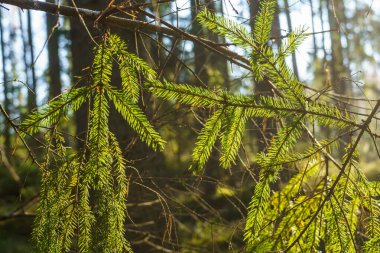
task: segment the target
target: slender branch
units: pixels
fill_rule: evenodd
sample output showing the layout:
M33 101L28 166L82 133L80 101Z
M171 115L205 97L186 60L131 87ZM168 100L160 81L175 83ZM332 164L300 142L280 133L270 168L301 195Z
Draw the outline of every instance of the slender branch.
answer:
M2 105L0 103L0 110L6 120L14 130L26 149L27 149L29 155L32 160L32 162L36 164L39 167L41 167L34 155L32 151L28 145L25 140L21 135L18 129L18 126L12 121Z
M3 221L10 220L8 219L28 218L30 217L34 219L35 215L33 212L27 212L34 204L35 206L39 198L39 194L35 195L28 200L19 207L12 212L6 215L1 215L0 218L0 222Z
M5 168L8 172L13 180L20 186L21 184L20 176L18 174L16 170L13 166L8 159L7 154L2 151L6 149L1 145L0 146L0 157L1 161Z
M211 51L220 55L222 55L235 64L248 70L250 70L250 64L248 59L214 42L188 33L179 29L175 29L155 25L145 21L134 20L112 16L108 16L103 22L108 25L128 30L136 31L143 30L149 32L156 32L172 36L184 40L188 40L206 47ZM19 7L23 9L35 10L53 14L57 14L65 16L78 18L79 16L88 21L94 22L101 15L101 11L96 11L87 9L70 7L63 5L57 5L52 3L30 0L0 0L0 3L8 4Z
M15 214L17 215L12 215L0 216L0 222L3 221L9 220L11 219L26 218L33 218L36 216L33 214Z
M331 198L334 193L334 191L339 182L340 178L345 174L345 170L351 159L364 133L368 127L373 118L380 107L380 100L378 100L378 101L371 113L366 120L361 126L361 128L357 138L356 139L354 144L350 148L346 158L344 161L343 165L341 166L340 171L336 179L330 189L325 198L319 206L315 213L311 218L307 224L297 237L283 252L287 252L296 245L303 235L307 230L312 223L317 217L327 201Z

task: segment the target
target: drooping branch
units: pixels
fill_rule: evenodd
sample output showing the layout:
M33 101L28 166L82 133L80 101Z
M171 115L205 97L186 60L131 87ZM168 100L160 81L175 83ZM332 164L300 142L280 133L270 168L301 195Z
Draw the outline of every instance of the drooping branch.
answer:
M378 100L375 106L370 114L367 118L362 124L360 128L360 131L354 143L349 149L346 157L342 165L338 167L340 171L336 178L334 182L328 191L325 197L314 214L303 229L292 243L291 242L283 252L287 252L291 249L296 245L315 219L318 217L319 213L323 208L327 201L333 196L335 189L338 185L339 181L345 173L346 169L350 162L364 133L365 133L369 126L373 118L379 110L380 106L380 100Z
M105 24L123 29L135 31L142 30L146 32L155 32L164 34L178 38L191 41L205 47L211 51L220 55L222 55L235 64L246 69L250 70L250 64L248 59L228 49L227 48L209 40L198 37L181 30L177 29L176 30L169 28L156 25L144 21L134 20L112 16L108 16L104 21ZM61 5L39 1L27 0L0 0L0 4L7 4L25 9L41 11L48 13L77 18L80 16L87 21L94 22L100 14L102 12L92 10Z

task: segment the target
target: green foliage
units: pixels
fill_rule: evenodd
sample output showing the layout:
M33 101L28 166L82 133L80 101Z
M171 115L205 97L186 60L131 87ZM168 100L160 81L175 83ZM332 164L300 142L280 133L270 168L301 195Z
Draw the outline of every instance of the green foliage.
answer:
M242 47L248 50L256 46L256 43L248 31L245 26L239 24L234 21L226 19L222 17L218 16L214 13L206 10L198 14L197 18L204 28L206 28L228 39L232 42L237 44Z
M270 195L270 186L267 178L262 178L259 183L255 187L254 194L248 208L248 218L246 222L246 226L245 230L247 231L244 236L244 238L248 245L248 247L252 247L252 244L258 239L258 235L261 231L263 224L263 220L265 216L266 212L265 212L268 207L269 203Z
M297 29L289 34L285 40L283 40L281 46L279 50L279 55L285 56L283 57L289 56L295 52L298 47L307 37L305 28L299 28L301 29Z
M126 164L117 140L109 128L109 115L111 102L130 126L145 143L152 148L162 150L165 143L158 133L149 122L142 110L136 105L140 95L137 75L142 74L151 82L155 83L155 72L144 62L136 56L127 52L125 44L115 34L105 38L102 43L95 50L95 56L92 68L92 83L89 87L75 88L32 113L20 124L20 130L25 134L31 135L37 133L42 127L45 131L47 146L45 162L41 166L42 181L41 186L41 199L38 209L33 234L36 252L70 252L74 249L78 252L132 252L129 242L125 238L124 224L126 212L126 200L128 180L125 172ZM86 142L87 148L82 151L75 152L67 150L64 139L57 129L61 120L67 115L68 110L74 111L79 109L86 101L91 103L89 118L88 134ZM122 82L120 91L111 86L112 64L117 58Z
M127 96L133 103L139 102L138 101L140 93L139 80L138 74L140 74L149 81L156 82L156 74L154 70L148 66L146 62L135 55L128 52L127 49L126 43L118 37L114 35L111 35L111 39L109 40L109 44L110 50L117 59L119 67L121 78L122 92L123 96Z
M212 149L214 145L222 125L223 110L221 109L212 114L214 115L208 119L204 127L198 136L196 144L192 156L193 162L190 169L199 173L204 167L211 154Z
M221 102L221 97L216 93L205 88L197 87L189 85L183 84L174 84L167 81L157 83L147 83L149 88L152 93L161 98L168 100L177 100L179 103L184 104L201 107L206 107L210 108L215 106Z
M28 117L19 125L24 135L27 134L31 135L36 133L42 128L46 128L50 126L54 125L63 117L67 114L68 110L72 110L74 112L79 109L82 105L89 97L89 88L85 87L80 88L75 88L53 100L45 106L41 108L36 109L28 115Z
M158 132L156 132L147 119L145 115L141 109L137 105L127 101L124 97L122 93L115 91L111 89L107 89L110 98L114 104L116 108L132 128L137 132L139 137L151 147L155 150L158 149L163 150L165 142L160 136Z
M276 4L277 6L277 1L269 0L265 0L261 2L260 10L256 18L254 32L254 37L256 41L257 44L262 45L266 44L269 40L271 32L272 26L273 17L275 12Z
M239 147L240 147L243 134L245 130L246 118L244 115L244 109L240 107L230 108L230 107L226 109L225 128L225 132L222 136L222 154L220 158L220 165L224 168L230 168L231 164L235 159L237 155Z
M276 118L279 129L264 152L257 154L255 158L258 177L249 206L244 232L247 252L357 252L362 249L368 252L378 252L380 248L380 212L377 186L367 180L358 167L357 154L351 151L352 144L347 146L347 154L343 157L344 167L333 161L340 171L338 176L329 174L330 151L337 145L337 139L318 141L308 129L307 125L316 125L353 132L358 129L365 130L369 125L360 125L355 118L335 106L308 98L303 86L286 63L286 57L292 54L306 37L304 29L297 30L289 35L281 47L274 51L269 42L276 0L261 1L261 7L252 34L242 25L204 10L197 18L204 27L235 43L249 54L252 71L257 81L266 80L275 92L274 96L231 94L222 90L212 90L187 84L177 84L164 80L157 80L157 74L145 62L127 51L126 44L115 35L108 35L95 50L95 57L92 69L92 84L87 87L73 89L40 109L31 113L19 127L24 134L32 135L43 129L47 139L46 159L42 165L41 198L33 234L37 252L69 252L74 249L80 252L132 252L131 248L124 236L124 224L126 208L125 198L128 182L125 172L126 164L116 138L109 128L109 109L111 103L141 140L154 150L162 150L165 142L151 124L138 104L140 97L142 80L152 94L165 100L174 100L181 104L208 110L211 114L201 129L194 147L190 169L195 173L202 173L219 137L220 143L220 166L229 170L235 163L244 136L247 120L261 118ZM70 153L65 147L65 140L56 129L68 110L76 111L85 102L90 102L90 116L85 150ZM113 60L117 61L121 79L120 89L111 85ZM306 133L313 143L302 152L296 152L297 144ZM280 187L278 183L282 171L291 169L295 172L285 186Z
M197 15L199 22L206 28L222 36L248 52L256 81L267 80L275 91L275 96L233 95L223 91L216 91L184 84L178 85L166 81L162 83L148 84L150 91L159 97L195 107L206 108L213 113L200 131L192 156L193 162L190 169L201 174L219 135L221 142L220 166L228 169L234 164L244 134L246 121L250 118L276 118L281 127L272 139L266 151L258 154L256 160L260 173L259 179L254 188L252 199L249 205L244 236L247 252L315 252L319 251L334 252L358 252L361 247L369 252L377 252L379 245L379 206L375 196L379 196L374 187L362 174L355 161L356 156L347 155L342 159L349 161L349 165L342 168L341 176L327 175L323 170L328 162L326 155L336 148L338 139L318 141L307 128L310 124L353 132L362 127L353 116L335 106L309 99L306 95L303 84L298 80L284 59L293 53L306 37L305 29L301 28L289 34L280 48L275 51L269 46L271 27L276 6L276 0L262 1L253 34L249 33L245 26L218 16L206 10ZM285 186L274 191L271 187L277 184L283 170L295 167L295 174ZM313 144L301 153L294 151L303 134L309 134ZM365 239L359 238L361 233Z

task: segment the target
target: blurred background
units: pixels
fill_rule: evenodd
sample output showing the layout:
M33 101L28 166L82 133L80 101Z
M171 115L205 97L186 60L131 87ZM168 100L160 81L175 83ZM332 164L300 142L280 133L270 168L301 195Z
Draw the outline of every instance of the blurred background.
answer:
M110 127L116 134L128 161L129 185L127 235L135 252L240 252L243 248L243 231L247 206L258 174L254 162L257 152L264 151L271 138L276 132L276 122L268 119L253 120L249 124L238 160L232 171L225 171L218 167L218 150L215 150L202 176L194 176L188 169L197 134L207 116L207 112L158 100L146 92L139 103L168 143L163 153L155 153L149 150L115 112L111 109ZM276 50L290 31L305 29L309 36L288 61L295 74L305 85L308 95L337 105L360 118L368 114L380 93L379 77L380 49L380 2L375 0L279 0L273 24L271 46ZM80 20L3 5L0 9L0 103L16 124L37 106L41 106L72 87L87 85L94 44L91 38L98 40L100 33L91 22L87 22L88 32ZM213 89L225 89L235 93L271 95L272 91L265 82L255 82L249 71L230 62L227 58L209 51L199 44L162 34L111 28L111 32L117 33L126 40L130 51L144 59L156 70L160 77L179 83L187 83ZM2 161L0 165L0 252L31 252L30 235L39 192L39 172L30 155L42 160L44 152L44 133L26 138L32 150L25 149L10 123L1 116L0 133L0 149ZM213 41L246 57L246 53L228 41L202 28L195 17L204 8L244 25L250 30L254 25L260 0L174 0L163 3L155 1L143 10L148 13L132 11L117 14L125 18L143 20L162 27L167 22L184 31ZM87 111L83 108L60 124L67 144L74 149L81 147L87 127ZM361 165L370 179L377 180L380 175L378 156L373 140L368 136L360 143ZM102 11L108 3L102 0L75 0L77 7ZM328 137L338 134L328 129L314 127L316 136ZM119 84L119 76L112 77L114 86ZM63 1L59 4L72 5L72 1ZM305 145L300 142L297 148L301 150ZM342 148L345 141L342 137Z

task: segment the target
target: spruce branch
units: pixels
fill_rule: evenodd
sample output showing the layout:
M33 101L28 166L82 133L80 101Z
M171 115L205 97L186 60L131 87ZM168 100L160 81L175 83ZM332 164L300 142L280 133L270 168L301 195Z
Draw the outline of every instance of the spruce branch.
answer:
M108 25L128 30L137 31L143 30L147 32L160 33L166 34L181 39L188 40L203 46L206 46L209 50L229 59L232 62L244 68L250 70L249 61L245 58L230 50L225 47L221 46L216 43L190 34L183 31L172 26L170 28L154 25L148 22L123 18L108 16L103 22ZM57 14L76 18L81 17L86 20L93 22L97 19L101 12L87 9L70 7L64 5L60 5L34 0L0 0L1 3L17 6L23 9L27 9L41 11L53 14ZM161 19L162 24L169 24L165 22Z
M330 189L322 202L319 206L317 210L304 228L293 242L288 245L284 252L288 252L290 250L295 246L306 231L319 214L322 209L327 201L329 201L333 194L335 189L337 186L341 178L345 174L345 170L355 152L358 145L363 135L380 107L380 100L378 100L375 106L370 114L361 126L360 131L354 143L349 150L342 166L339 167L340 171Z

